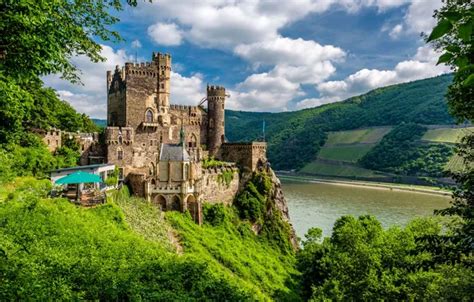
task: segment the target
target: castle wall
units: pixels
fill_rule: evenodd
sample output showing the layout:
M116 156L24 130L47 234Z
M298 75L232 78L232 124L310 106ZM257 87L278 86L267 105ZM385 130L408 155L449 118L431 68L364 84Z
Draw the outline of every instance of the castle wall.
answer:
M201 194L201 200L204 202L208 202L213 204L218 203L223 203L227 205L231 205L239 189L239 176L238 169L234 168L211 168L209 169L203 169L202 174L201 184L200 190ZM227 185L223 179L223 171L228 171L233 173L232 179L228 185Z
M136 173L131 173L127 176L127 180L129 184L133 194L139 196L145 196L145 176L144 174Z
M46 132L43 136L43 142L47 145L48 149L50 152L54 152L59 148L63 145L62 144L61 131L56 129L52 129L47 131Z
M249 143L226 143L221 146L219 154L219 158L225 161L234 162L239 166L245 171L255 171L258 167L259 164L264 164L267 162L266 153L266 142L251 142Z

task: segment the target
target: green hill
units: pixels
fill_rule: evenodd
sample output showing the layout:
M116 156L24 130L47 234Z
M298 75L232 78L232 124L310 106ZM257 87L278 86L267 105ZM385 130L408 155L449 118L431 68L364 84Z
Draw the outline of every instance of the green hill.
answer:
M451 125L455 122L448 112L444 96L452 79L452 75L444 75L438 77L384 87L369 92L363 95L354 97L344 101L298 111L278 113L262 113L235 111L226 111L226 134L229 141L237 141L261 139L262 135L262 124L265 119L266 127L266 139L268 143L268 156L273 166L277 169L300 169L310 162L316 159L321 148L325 143L330 132L385 126L389 127L403 123L414 123L428 125ZM349 152L341 149L340 153Z

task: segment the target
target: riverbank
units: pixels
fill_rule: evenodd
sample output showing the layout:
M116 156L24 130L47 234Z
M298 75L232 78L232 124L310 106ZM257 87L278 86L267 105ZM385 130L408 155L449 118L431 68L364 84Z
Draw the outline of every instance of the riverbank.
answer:
M428 194L444 196L451 196L452 192L446 189L437 187L429 186L425 186L413 185L390 183L372 182L366 181L344 180L304 176L296 174L284 173L277 173L278 177L283 180L287 180L307 182L314 183L324 183L328 184L352 187L361 187L377 189L383 190L398 191L406 191L423 194Z

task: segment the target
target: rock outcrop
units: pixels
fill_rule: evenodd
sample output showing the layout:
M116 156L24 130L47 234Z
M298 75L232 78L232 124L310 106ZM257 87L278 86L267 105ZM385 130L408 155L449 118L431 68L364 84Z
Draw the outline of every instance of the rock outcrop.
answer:
M285 199L281 185L281 182L274 172L270 167L267 171L270 178L271 176L272 185L270 197L276 208L280 211L282 215L281 215L285 222L289 224L291 229L290 234L290 240L292 245L295 249L299 249L299 245L295 230L294 229L290 220L288 206L286 199Z

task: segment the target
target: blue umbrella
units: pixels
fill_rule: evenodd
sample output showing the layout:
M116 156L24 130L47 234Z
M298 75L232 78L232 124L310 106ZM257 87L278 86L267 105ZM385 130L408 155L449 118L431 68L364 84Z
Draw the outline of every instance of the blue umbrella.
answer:
M61 178L56 181L56 184L70 184L89 183L101 183L102 181L101 177L95 174L79 171L74 173L73 173Z

